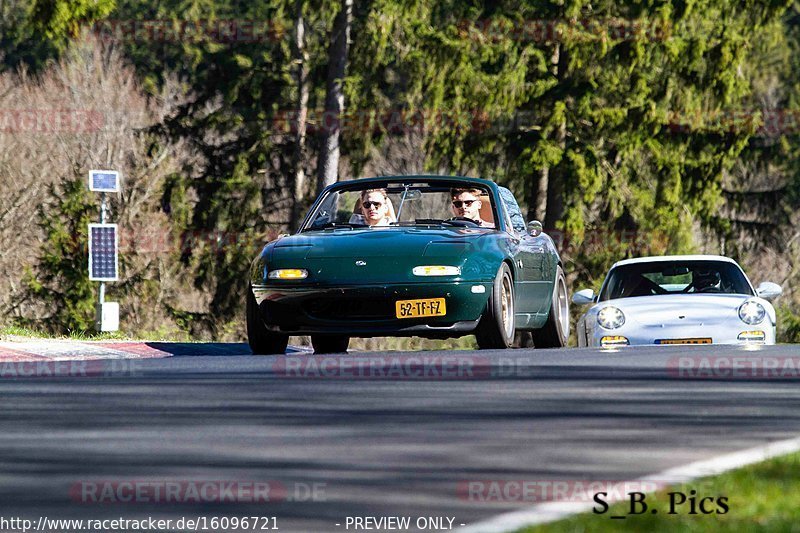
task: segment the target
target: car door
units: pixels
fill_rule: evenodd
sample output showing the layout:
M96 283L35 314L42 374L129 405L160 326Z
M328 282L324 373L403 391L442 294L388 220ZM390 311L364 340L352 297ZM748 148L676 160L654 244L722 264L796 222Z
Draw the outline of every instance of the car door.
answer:
M506 225L518 243L514 260L516 266L517 276L515 283L517 300L516 305L517 322L518 326L523 327L537 321L538 316L549 311L552 292L553 275L549 269L555 270L554 265L550 265L549 243L546 236L542 235L534 237L527 232L527 225L516 200L510 190L504 187L499 187L500 195L506 215Z

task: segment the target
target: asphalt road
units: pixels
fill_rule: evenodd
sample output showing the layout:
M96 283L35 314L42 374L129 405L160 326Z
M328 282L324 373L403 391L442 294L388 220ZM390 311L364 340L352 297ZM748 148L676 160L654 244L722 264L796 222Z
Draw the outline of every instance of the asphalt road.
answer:
M275 517L281 531L346 531L347 517L392 516L452 518L455 527L528 505L530 501L474 501L462 489L469 481L628 480L701 459L800 434L800 400L794 346L776 346L753 352L731 347L675 347L627 349L613 353L594 350L520 350L497 352L350 354L344 361L242 355L243 346L176 345L173 358L137 360L132 367L117 367L103 376L15 377L6 373L0 380L0 517L92 518ZM206 495L204 503L197 503L188 487L210 482L235 483L238 497ZM246 501L254 486L270 488L268 498L262 491L256 504ZM766 374L749 366L754 362L784 369ZM180 488L169 497L153 492L169 483ZM708 364L700 374L678 369Z

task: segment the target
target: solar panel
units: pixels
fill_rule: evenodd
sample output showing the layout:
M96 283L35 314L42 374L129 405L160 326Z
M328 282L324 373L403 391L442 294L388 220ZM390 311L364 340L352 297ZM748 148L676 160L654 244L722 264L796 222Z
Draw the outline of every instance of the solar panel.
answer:
M96 281L118 281L118 245L117 224L89 224L89 279Z
M91 191L104 192L118 192L119 188L119 171L103 170L91 170L89 174L89 188Z

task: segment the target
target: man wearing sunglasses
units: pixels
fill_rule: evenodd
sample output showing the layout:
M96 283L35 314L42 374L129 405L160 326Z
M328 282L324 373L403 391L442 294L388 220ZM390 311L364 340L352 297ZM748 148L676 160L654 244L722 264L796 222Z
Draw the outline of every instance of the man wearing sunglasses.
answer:
M456 217L461 217L470 219L476 222L479 226L487 228L495 228L494 224L483 220L480 215L480 211L482 204L480 199L481 191L478 189L457 189L451 189L452 204L451 205L453 212Z
M393 210L385 189L372 189L361 192L361 208L365 222L370 226L387 226L396 221Z

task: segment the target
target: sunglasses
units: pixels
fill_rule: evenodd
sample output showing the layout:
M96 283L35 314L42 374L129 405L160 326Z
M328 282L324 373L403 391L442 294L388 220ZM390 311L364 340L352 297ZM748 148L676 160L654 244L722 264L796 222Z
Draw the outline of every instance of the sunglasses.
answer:
M370 209L374 206L375 209L380 209L383 205L383 203L379 202L378 202L367 201L362 204L366 209Z
M461 208L462 206L466 207L470 207L476 200L468 200L460 201L456 200L458 201L453 201L452 204L455 208Z

